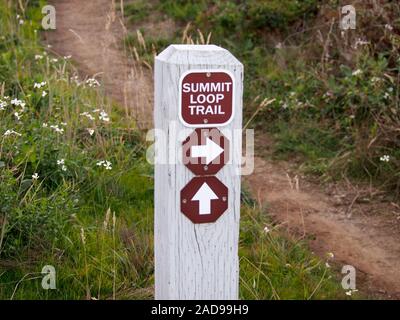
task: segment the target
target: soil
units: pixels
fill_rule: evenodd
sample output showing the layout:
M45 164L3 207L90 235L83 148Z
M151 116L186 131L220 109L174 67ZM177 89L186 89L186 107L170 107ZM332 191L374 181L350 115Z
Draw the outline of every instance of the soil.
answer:
M244 184L252 193L262 208L267 207L267 211L278 226L298 238L304 238L315 253L325 258L328 252L333 252L338 269L345 265L353 265L357 271L357 287L365 294L374 298L400 299L400 207L386 199L384 194L370 186L354 185L347 180L338 183L322 184L298 173L297 165L288 162L272 160L271 143L260 137L256 142L255 170L252 175L243 177ZM46 33L46 41L52 45L52 50L59 55L71 55L81 74L100 77L107 94L125 109L127 115L135 117L142 128L151 127L153 86L152 71L141 63L128 58L120 41L127 33L123 20L115 9L113 1L107 0L82 1L78 0L59 0L53 1L57 14L57 30ZM165 24L160 26L155 19L149 19L146 23L145 28L156 30L166 30Z

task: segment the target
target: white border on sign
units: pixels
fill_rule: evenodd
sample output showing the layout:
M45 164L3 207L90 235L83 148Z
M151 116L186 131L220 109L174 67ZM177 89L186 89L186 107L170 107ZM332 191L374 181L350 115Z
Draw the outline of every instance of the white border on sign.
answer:
M179 118L183 125L187 127L196 128L203 128L220 127L228 125L232 121L234 117L235 111L235 92L236 94L235 85L235 77L231 71L223 69L192 69L187 71L186 71L181 75L179 83ZM217 124L189 124L183 119L182 114L182 83L185 76L192 73L206 73L208 72L222 72L227 74L231 77L232 81L232 112L230 118L226 122Z

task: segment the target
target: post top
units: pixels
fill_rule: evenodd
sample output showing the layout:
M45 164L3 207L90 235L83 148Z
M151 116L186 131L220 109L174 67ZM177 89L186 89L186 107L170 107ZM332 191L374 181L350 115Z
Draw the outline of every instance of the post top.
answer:
M190 65L217 65L221 66L225 65L238 66L242 67L241 62L234 57L229 51L216 45L197 45L177 44L173 44L169 46L156 57L156 60L171 64Z

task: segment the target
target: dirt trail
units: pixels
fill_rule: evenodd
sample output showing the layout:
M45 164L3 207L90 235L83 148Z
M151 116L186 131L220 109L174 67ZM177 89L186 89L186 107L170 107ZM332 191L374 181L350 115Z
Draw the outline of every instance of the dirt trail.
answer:
M152 72L129 58L121 48L122 40L126 34L126 30L122 21L116 12L113 1L107 0L91 0L87 1L77 0L55 0L51 3L56 7L57 29L54 31L45 32L46 41L51 45L54 52L64 56L71 55L81 72L87 76L101 79L107 94L114 100L124 107L127 115L134 117L141 128L152 127L152 121L153 94L152 87Z
M400 207L385 201L376 190L369 188L363 189L347 184L321 186L302 178L295 179L295 168L287 163L267 160L270 156L267 143L255 143L262 149L256 150L255 173L243 179L261 206L267 205L268 211L281 228L286 228L293 234L306 237L312 249L321 256L325 256L328 251L334 253L338 268L344 264L353 265L357 270L357 282L362 290L373 296L400 299ZM120 46L125 30L120 19L111 8L109 0L59 0L53 2L57 11L57 31L47 33L47 41L51 44L54 51L61 55L71 55L81 72L89 76L100 75L107 94L125 108L127 114L134 115L145 128L151 123L153 89L151 72L138 66L134 61L129 61Z

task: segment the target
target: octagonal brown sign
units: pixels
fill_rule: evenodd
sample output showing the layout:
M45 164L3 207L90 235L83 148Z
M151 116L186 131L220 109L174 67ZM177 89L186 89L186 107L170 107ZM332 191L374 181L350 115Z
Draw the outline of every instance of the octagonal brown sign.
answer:
M194 223L211 223L216 221L228 208L228 188L214 176L208 177L194 177L181 191L181 212Z
M221 131L216 128L198 128L193 131L183 143L182 147L183 155L183 162L194 174L199 176L216 174L229 160L229 140L223 135Z

